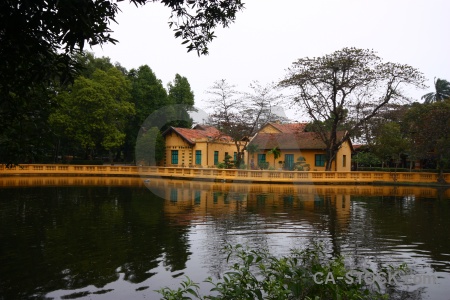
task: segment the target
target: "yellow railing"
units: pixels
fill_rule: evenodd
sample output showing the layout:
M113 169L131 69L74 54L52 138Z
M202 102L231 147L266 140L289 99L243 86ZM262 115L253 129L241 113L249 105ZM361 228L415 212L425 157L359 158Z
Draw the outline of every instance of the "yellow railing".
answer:
M311 183L347 183L352 184L382 182L394 183L398 182L409 183L436 183L439 176L435 173L411 172L343 172L309 171L310 172L298 171L248 170L228 169L196 168L161 167L157 166L126 166L104 165L99 166L81 165L55 165L33 164L27 164L8 168L4 165L0 165L0 176L17 175L89 175L112 176L142 176L168 178L195 179L254 182L277 182L281 183L288 182ZM446 173L444 177L447 182L450 182L450 174Z

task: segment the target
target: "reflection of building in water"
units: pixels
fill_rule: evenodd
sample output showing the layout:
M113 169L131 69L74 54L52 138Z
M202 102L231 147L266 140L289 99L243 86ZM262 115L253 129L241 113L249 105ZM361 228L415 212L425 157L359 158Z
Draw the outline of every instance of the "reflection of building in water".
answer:
M6 176L0 178L0 188L28 187L37 186L108 186L139 187L147 187L151 192L153 189L162 190L172 187L184 189L194 189L204 191L211 191L243 193L247 194L270 193L289 194L293 192L301 194L338 195L379 196L394 196L422 198L435 198L442 194L443 198L450 199L450 188L440 192L436 188L428 187L400 186L345 185L327 185L279 184L253 183L229 183L187 180L177 180L158 178L151 178L121 177L113 176L109 177L101 176L63 176L59 177L53 176Z
M190 184L182 181L169 181L159 186L158 194L166 200L165 211L171 215L181 215L188 210L192 219L202 218L208 216L225 216L230 213L245 208L261 215L269 215L277 212L286 211L286 207L296 210L311 211L322 210L326 208L334 209L336 213L336 218L341 225L347 224L350 217L350 194L337 194L336 190L327 188L317 188L313 186L297 186L287 185L283 186L263 185L243 185L212 183L194 183ZM315 219L311 222L317 221L317 215L309 215ZM182 222L186 221L184 214Z

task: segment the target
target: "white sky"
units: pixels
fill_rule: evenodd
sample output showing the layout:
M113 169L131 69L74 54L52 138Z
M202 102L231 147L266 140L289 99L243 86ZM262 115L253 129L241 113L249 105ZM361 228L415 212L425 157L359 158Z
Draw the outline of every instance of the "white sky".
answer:
M419 101L421 95L433 90L433 81L434 77L450 80L450 40L449 36L450 26L450 0L264 0L244 0L247 8L238 14L235 23L228 28L215 30L217 37L209 46L209 55L198 57L195 51L188 53L181 40L174 38L173 31L167 26L171 10L158 3L151 3L139 8L125 2L120 3L121 12L117 17L118 24L112 24L113 37L120 41L115 45L110 44L92 48L96 56L109 56L112 62L118 62L129 70L147 64L162 81L165 86L174 79L176 72L187 78L195 95L196 106L205 109L208 95L204 92L217 80L226 79L228 83L236 85L237 89L245 91L254 79L262 83L277 82L284 77L287 68L299 58L323 56L346 47L354 47L375 50L384 61L411 65L425 74L429 88L424 90L410 90L409 95ZM300 121L307 119L297 115L295 120ZM289 111L288 116L293 117L293 113Z

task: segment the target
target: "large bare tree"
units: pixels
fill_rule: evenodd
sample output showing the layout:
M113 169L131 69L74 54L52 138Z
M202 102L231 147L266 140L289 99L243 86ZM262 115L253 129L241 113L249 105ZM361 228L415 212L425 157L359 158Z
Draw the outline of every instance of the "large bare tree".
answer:
M346 48L322 57L303 58L293 63L284 80L279 83L280 87L291 88L295 91L290 98L291 103L300 105L312 120L314 129L326 145L326 170L331 170L332 164L341 145L355 132L360 130L361 126L374 116L385 106L390 103L399 103L408 100L403 91L404 87L412 86L424 89L424 78L421 72L408 65L384 62L371 50L351 48ZM338 136L337 131L346 128L345 134Z
M256 81L250 84L251 93L242 93L237 91L235 86L230 84L224 79L216 81L213 85L207 92L210 96L208 100L212 112L209 116L208 124L216 126L221 131L232 138L235 142L237 153L236 166L240 166L243 162L244 156L244 151L251 136L255 134L258 129L267 122L282 118L280 116L273 114L273 107L280 96L274 93L273 84L263 85Z

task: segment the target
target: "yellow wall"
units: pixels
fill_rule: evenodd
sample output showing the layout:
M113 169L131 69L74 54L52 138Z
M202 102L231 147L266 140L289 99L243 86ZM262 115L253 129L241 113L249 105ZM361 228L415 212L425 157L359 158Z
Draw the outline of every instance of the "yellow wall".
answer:
M275 127L270 124L266 124L266 125L258 131L261 133L280 133L280 130L276 129Z
M214 167L214 152L218 151L219 155L218 160L219 163L224 161L226 151L232 157L231 160L233 160L233 154L237 151L234 142L210 141L203 139L196 141L195 145L191 145L181 138L178 134L172 132L165 136L166 147L164 165L167 166L183 166L187 167L191 166L200 167ZM178 164L172 164L172 150L178 150ZM196 164L196 152L197 150L201 151L201 165Z
M274 158L273 154L268 154L269 150L265 150L254 154L255 155L248 155L247 161L250 162L253 156L255 165L257 165L257 160L258 154L266 153L266 160L269 164L269 167L273 167L276 171L280 168L279 161L285 161L285 154L294 154L294 164L296 163L298 158L302 155L306 160L305 164L309 164L310 168L309 171L325 171L325 167L315 166L315 154L325 154L325 151L319 150L281 150L281 156L276 159L274 164ZM331 170L336 171L351 171L351 149L350 144L347 142L342 145L337 154L337 165L334 161ZM346 162L344 167L344 163L343 165L344 158L344 154Z
M194 157L192 155L192 146L183 139L173 132L171 132L165 136L166 152L165 150L164 166L187 166L192 165ZM172 164L172 150L178 150L178 164Z
M332 170L339 171L351 171L351 152L352 154L350 143L348 142L344 142L346 143L343 143L337 154L335 163L337 167L334 166Z

